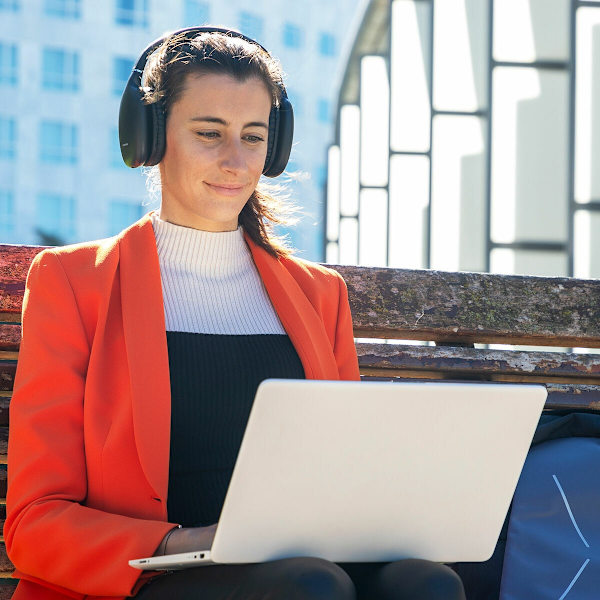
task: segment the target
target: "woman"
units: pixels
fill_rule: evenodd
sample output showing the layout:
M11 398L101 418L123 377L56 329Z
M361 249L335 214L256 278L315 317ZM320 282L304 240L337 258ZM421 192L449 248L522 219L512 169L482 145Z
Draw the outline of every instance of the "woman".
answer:
M257 190L261 173L276 175L284 169L291 144L291 113L278 65L263 48L238 34L198 28L179 32L146 49L137 67L144 77L134 70L122 102L120 133L125 161L131 166L159 164L162 196L160 213L150 213L115 238L42 252L33 262L28 279L23 312L23 339L10 415L9 480L5 534L7 550L21 580L14 599L119 598L134 595L139 598L299 598L463 598L459 580L444 567L420 561L342 567L320 559L300 558L255 565L202 567L160 576L128 567L128 559L209 547L256 388L267 377L354 379L359 377L345 284L338 273L293 257L271 237L266 221L276 221L275 200Z

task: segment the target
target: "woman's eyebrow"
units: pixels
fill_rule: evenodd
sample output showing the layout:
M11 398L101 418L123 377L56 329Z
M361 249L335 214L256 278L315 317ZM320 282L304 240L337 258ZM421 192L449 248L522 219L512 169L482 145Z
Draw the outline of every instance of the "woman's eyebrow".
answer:
M202 117L193 117L188 120L196 122L198 121L216 123L226 126L230 124L223 119L218 117L206 116ZM254 122L250 122L244 125L244 127L260 127L268 129L268 124L261 122L258 121Z

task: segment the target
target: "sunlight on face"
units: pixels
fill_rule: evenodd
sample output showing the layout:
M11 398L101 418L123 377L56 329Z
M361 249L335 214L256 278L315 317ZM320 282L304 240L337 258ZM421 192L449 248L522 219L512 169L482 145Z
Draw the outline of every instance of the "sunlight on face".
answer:
M166 151L159 165L162 187L160 218L179 225L210 231L231 231L237 228L239 214L256 187L264 166L267 149L268 122L271 105L271 97L265 84L256 77L241 82L225 74L194 74L188 76L183 93L170 109L166 125Z

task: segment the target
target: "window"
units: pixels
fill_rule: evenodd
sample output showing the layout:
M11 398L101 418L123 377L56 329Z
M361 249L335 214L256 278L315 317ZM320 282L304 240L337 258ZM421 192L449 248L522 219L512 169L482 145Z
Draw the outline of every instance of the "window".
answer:
M18 50L16 44L10 44L0 43L0 85L6 85L13 86L17 84L18 64Z
M290 23L285 23L283 30L283 41L284 45L290 48L300 48L302 44L303 40L303 36L301 28L294 24Z
M78 139L78 132L76 126L62 122L50 121L43 121L40 126L40 161L50 163L58 163L75 164L77 161Z
M16 155L16 120L13 118L0 116L0 159L14 159Z
M109 132L109 158L110 166L114 168L127 168L123 160L121 152L119 139L118 128L114 126Z
M239 26L241 33L248 37L257 41L262 36L263 26L263 19L259 16L250 12L242 11L239 18Z
M117 24L138 27L148 27L148 0L116 0L116 7L115 20Z
M42 84L43 88L53 90L76 91L79 89L79 56L77 52L73 52L66 50L50 48L43 49L43 67Z
M185 26L193 26L207 24L210 20L210 7L208 3L197 0L185 0L184 7L184 22Z
M328 171L327 164L319 164L315 169L315 176L314 181L316 186L322 187L326 185L327 181L327 175Z
M336 52L336 39L331 33L321 32L319 39L319 51L321 55L326 56L335 56Z
M81 16L81 0L45 0L44 5L44 11L46 15L66 18L79 19Z
M7 190L0 190L0 235L5 236L13 233L15 228L14 201L14 194Z
M118 96L122 95L135 63L134 59L123 57L115 57L113 60L113 93Z
M62 241L66 243L75 237L75 198L71 196L67 196L53 193L41 193L37 196L36 203L36 228L41 233L58 237Z
M296 117L300 117L303 113L303 104L302 97L292 88L286 88L288 98L292 105L295 118Z
M0 0L0 12L1 10L12 11L16 11L20 9L20 4L19 0Z
M319 121L323 123L329 123L331 120L330 104L328 100L323 98L319 98L317 102L317 116Z
M139 201L123 200L111 200L109 205L108 224L108 235L115 235L136 221L142 216L143 208Z

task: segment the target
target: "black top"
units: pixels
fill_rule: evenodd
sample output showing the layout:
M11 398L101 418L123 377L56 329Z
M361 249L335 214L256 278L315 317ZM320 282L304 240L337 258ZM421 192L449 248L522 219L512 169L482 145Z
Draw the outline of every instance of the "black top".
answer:
M301 362L288 336L275 334L239 335L224 335L178 332L167 332L171 390L171 432L168 501L168 520L187 527L211 525L218 520L256 391L260 382L268 378L288 378L303 379L305 375Z

